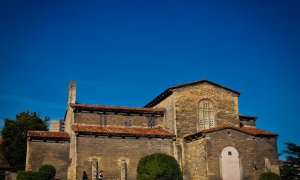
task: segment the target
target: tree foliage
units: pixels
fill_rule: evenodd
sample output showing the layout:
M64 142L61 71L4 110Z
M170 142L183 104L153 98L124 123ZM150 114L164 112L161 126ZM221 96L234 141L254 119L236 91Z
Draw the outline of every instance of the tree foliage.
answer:
M283 151L282 151L281 155L285 155L286 156L286 160L281 168L281 173L282 179L287 180L293 179L294 180L299 180L300 178L300 146L290 142L286 142L288 143L284 143L287 145L287 149Z
M278 174L271 172L267 172L260 174L259 179L260 180L281 180L281 178Z
M39 172L29 171L18 171L17 176L17 178L15 179L20 180L49 180L46 176L44 172L41 172L37 171Z
M179 166L175 158L165 154L161 153L154 153L156 154L149 155L144 157L139 161L137 169L137 180L182 180L182 174Z
M26 158L26 152L27 134L28 130L47 130L47 124L50 117L45 117L43 121L35 112L30 112L26 111L20 113L16 115L16 120L6 119L4 121L4 126L2 130L2 137L3 141L1 149L3 156L14 170L24 170Z
M39 170L39 172L43 172L47 178L48 179L52 179L54 178L56 174L56 170L54 166L46 164L42 166L41 167Z

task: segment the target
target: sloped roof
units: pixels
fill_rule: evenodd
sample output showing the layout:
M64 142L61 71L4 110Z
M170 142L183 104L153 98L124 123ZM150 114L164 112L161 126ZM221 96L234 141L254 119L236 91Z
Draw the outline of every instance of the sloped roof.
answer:
M216 86L220 88L222 88L231 92L238 95L239 97L240 93L239 92L234 90L218 84L208 80L199 80L197 81L191 82L174 86L172 86L167 89L159 95L146 105L143 107L152 107L156 105L160 102L165 99L172 94L174 89L181 88L183 87L195 85L203 83L208 83L212 85Z
M99 135L106 135L111 136L109 135L124 136L131 136L150 137L156 137L173 138L175 135L167 130L154 128L130 128L110 127L104 127L93 125L73 124L72 127L73 131L80 133L78 134L92 135L90 134Z
M57 132L41 131L28 131L27 136L28 137L35 139L47 139L64 140L69 140L70 138L68 133L66 132Z
M231 129L244 133L254 136L278 136L278 134L277 134L263 130L253 127L237 127L233 125L221 125L216 127L203 130L196 133L194 133L184 136L185 140L186 139L192 138L198 136L198 137L203 135L204 133L208 133L218 131L227 129Z
M136 113L149 114L160 115L164 115L164 109L156 108L150 108L136 107L118 106L99 105L97 104L79 104L71 103L70 106L76 109L82 110L97 111L109 111L125 113Z

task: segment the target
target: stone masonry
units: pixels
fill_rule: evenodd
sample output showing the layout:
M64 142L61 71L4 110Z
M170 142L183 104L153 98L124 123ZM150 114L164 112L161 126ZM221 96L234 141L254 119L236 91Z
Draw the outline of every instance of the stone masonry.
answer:
M139 160L146 155L159 152L174 156L181 168L185 180L233 180L237 179L256 180L261 173L269 171L279 173L277 146L277 134L256 128L256 117L239 114L238 101L240 93L236 91L207 80L203 80L170 87L164 91L144 107L111 106L92 104L82 104L76 103L76 83L72 80L69 87L68 104L64 121L65 125L65 132L29 132L26 166L27 170L36 170L43 164L47 163L55 166L58 173L56 179L82 179L82 174L85 170L90 180L97 180L98 174L102 170L105 179L118 180L132 180L136 178L136 171Z

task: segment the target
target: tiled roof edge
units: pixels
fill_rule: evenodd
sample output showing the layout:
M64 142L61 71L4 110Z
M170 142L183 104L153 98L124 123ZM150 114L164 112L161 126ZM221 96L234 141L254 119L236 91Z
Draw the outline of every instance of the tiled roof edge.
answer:
M115 136L113 135L120 136L129 136L148 137L158 137L171 138L175 137L175 135L169 131L165 130L166 129L146 128L121 128L107 127L103 127L92 125L73 124L72 126L72 130L79 133L79 134L90 135L104 135L111 136L109 135ZM140 130L144 131L148 131L148 133L136 132ZM92 128L89 130L84 130L84 128ZM153 133L149 133L149 131L153 131ZM83 130L81 129L80 131L80 128L83 128ZM161 133L156 133L159 132Z
M96 104L87 104L71 103L70 106L77 109L95 110L95 111L99 110L110 111L115 111L126 112L141 113L158 114L163 115L164 113L164 109L158 108L151 108L137 107L119 106L102 105Z
M208 129L203 130L195 133L189 134L184 136L185 139L187 139L194 136L201 135L205 133L209 133L213 132L227 129L231 129L248 134L254 136L278 136L278 134L269 132L264 130L258 129L260 128L250 127L245 127L239 128L232 125L227 125L229 126L221 126ZM257 133L253 132L253 130L256 131L257 131ZM249 129L253 129L251 130Z
M69 134L66 132L58 132L42 131L28 131L27 133L27 137L29 137L35 139L56 139L65 140L69 140L70 138Z

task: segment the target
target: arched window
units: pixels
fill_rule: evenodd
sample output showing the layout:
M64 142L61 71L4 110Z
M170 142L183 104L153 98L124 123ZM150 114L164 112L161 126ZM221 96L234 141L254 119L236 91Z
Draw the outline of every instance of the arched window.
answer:
M121 160L121 180L127 180L127 164L126 160Z
M215 126L215 111L214 106L211 100L206 99L199 101L199 107L198 124L198 130L201 130L210 128Z

